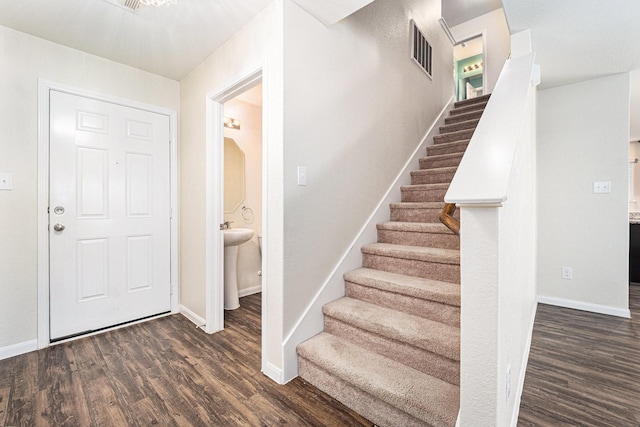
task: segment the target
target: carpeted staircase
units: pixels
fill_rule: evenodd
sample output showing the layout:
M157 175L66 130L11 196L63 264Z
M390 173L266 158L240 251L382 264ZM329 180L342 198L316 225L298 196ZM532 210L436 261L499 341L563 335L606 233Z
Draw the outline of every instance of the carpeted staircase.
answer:
M345 274L346 296L323 307L325 327L323 332L298 346L299 376L348 406L379 426L454 426L459 408L460 289L460 267L459 238L438 221L444 204L444 196L488 100L488 95L457 103L427 151L427 157L420 158L420 170L411 172L412 184L401 188L401 202L391 204L390 222L377 224L378 242L362 247L363 267Z

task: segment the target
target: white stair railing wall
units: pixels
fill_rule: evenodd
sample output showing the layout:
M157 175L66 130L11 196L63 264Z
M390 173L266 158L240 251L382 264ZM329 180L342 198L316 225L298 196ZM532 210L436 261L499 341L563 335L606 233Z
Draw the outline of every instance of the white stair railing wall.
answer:
M459 426L498 427L516 425L536 307L536 245L537 225L535 120L536 104L536 86L539 80L539 73L530 49L529 31L512 36L512 58L506 63L479 124L445 198L446 203L456 203L461 213L461 380Z

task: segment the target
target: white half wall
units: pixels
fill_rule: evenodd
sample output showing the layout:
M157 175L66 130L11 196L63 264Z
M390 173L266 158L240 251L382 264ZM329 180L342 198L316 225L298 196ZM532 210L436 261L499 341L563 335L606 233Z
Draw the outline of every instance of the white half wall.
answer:
M37 152L38 121L38 78L86 90L175 110L179 109L180 86L178 82L25 34L0 26L0 79L3 83L0 87L0 172L13 174L13 191L0 191L0 274L0 347L25 348L22 344L37 339L37 203L38 175Z
M612 312L628 310L628 182L627 178L629 145L629 74L621 74L540 91L538 107L538 231L538 296L562 300L612 308ZM593 194L594 181L611 181L611 194ZM561 279L562 267L572 267L573 280Z

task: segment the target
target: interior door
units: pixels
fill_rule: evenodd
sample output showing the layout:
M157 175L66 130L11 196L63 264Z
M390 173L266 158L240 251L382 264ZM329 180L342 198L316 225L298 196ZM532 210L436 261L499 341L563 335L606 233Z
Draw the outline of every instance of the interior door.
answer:
M138 109L51 90L50 99L50 198L49 202L50 286L50 339L54 340L80 334L170 311L170 133L168 116Z

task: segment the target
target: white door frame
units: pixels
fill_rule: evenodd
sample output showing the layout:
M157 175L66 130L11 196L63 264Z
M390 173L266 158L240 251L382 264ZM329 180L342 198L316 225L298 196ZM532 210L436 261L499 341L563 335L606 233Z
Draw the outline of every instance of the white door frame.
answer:
M206 188L205 277L205 332L210 334L224 329L224 252L223 235L220 231L220 226L224 221L223 205L224 190L224 103L261 82L263 76L262 67L243 76L231 83L211 92L206 95ZM262 249L262 310L266 309L266 281L267 251ZM262 144L262 161L264 166L267 143L266 133L263 125ZM267 193L265 172L267 168L263 168L262 186L263 201ZM263 202L262 217L263 231L266 227L266 206ZM265 103L263 89L263 111ZM261 333L265 335L265 324Z
M38 305L37 340L39 349L48 347L50 343L49 322L49 218L48 210L49 204L49 140L50 124L49 120L50 106L50 91L53 90L115 104L147 111L168 116L170 120L170 191L171 217L170 222L171 232L170 239L171 251L170 255L171 281L171 313L178 313L179 280L178 263L178 211L177 112L172 110L81 89L45 80L39 78L38 83L38 237Z

